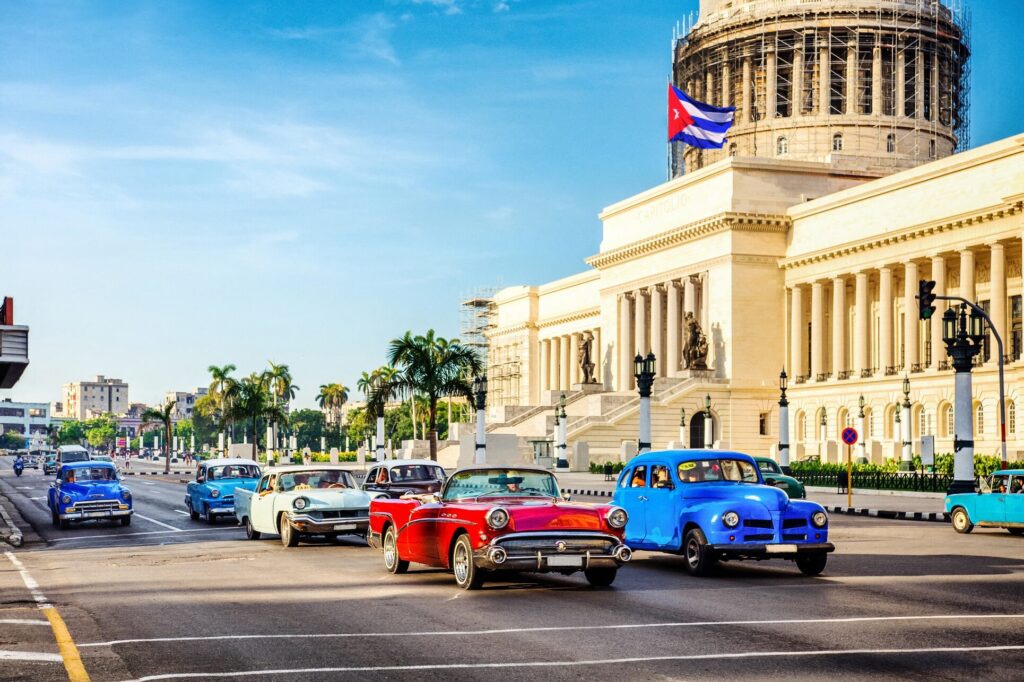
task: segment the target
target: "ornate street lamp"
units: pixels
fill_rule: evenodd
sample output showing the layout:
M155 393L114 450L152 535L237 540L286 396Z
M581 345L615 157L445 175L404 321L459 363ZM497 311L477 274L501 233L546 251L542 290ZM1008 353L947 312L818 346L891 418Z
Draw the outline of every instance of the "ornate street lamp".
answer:
M789 433L788 400L786 396L786 392L788 385L788 377L784 369L779 374L780 399L778 403L779 407L779 432L778 455L779 464L785 472L789 470L790 447L788 440Z
M651 450L651 425L650 400L656 367L656 359L653 352L649 352L646 357L637 354L634 359L634 374L640 399L640 415L638 453L643 453Z
M685 407L683 407L680 412L679 435L680 448L684 449L688 447L686 435L686 414Z
M913 471L912 440L912 430L911 403L909 399L910 385L909 376L905 375L902 384L902 388L904 396L902 404L901 437L902 446L900 468L901 471Z
M713 449L713 421L711 409L711 398L709 394L706 394L704 402L705 409L704 412L704 445L705 449Z
M953 308L947 309L943 316L943 339L955 371L954 448L954 476L947 494L974 492L974 444L972 402L972 382L971 373L975 357L982 351L984 340L984 320L974 309L968 317L966 306L961 305L958 311Z
M858 441L856 445L858 463L866 463L866 455L865 424L866 416L864 410L866 402L864 396L860 395L858 401L858 410L856 426L858 433Z
M566 397L563 392L560 398L558 411L556 413L556 422L557 448L556 471L567 472L571 469L567 457L567 417L565 409Z
M482 464L486 462L486 456L485 445L486 441L485 430L485 415L487 388L487 377L485 375L478 377L474 377L473 384L473 393L476 411L476 427L475 450L474 462L477 464Z

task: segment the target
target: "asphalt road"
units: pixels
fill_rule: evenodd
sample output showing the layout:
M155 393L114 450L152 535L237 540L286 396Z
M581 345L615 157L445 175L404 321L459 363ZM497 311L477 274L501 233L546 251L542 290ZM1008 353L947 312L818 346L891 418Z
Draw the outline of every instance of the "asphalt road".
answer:
M967 536L956 535L948 525L833 516L832 539L838 547L822 577L805 578L788 562L729 564L707 579L689 578L678 557L639 552L610 589L591 589L580 576L509 575L473 594L457 590L449 573L417 567L404 576L385 572L380 554L357 540L284 548L274 539L248 541L237 527L192 522L183 512L184 486L176 480L131 478L136 514L131 527L91 524L63 531L51 528L44 498L49 479L32 470L16 480L7 462L0 464L0 487L39 536L0 561L0 680L66 680L65 663L75 648L92 680L205 679L331 680L394 679L431 680L464 679L822 679L1024 679L1024 540L1002 531L980 529ZM40 598L60 615L75 646L58 647Z

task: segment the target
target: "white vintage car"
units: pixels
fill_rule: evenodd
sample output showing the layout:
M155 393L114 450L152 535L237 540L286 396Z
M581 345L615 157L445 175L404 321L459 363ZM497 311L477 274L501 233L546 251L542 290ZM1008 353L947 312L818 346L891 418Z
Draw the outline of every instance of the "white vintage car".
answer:
M265 471L253 491L236 489L234 503L235 516L245 528L248 539L256 540L266 533L279 535L283 546L295 547L304 536L319 535L334 538L340 535L366 535L369 522L369 502L375 495L360 490L351 473L340 466L327 464L276 466Z

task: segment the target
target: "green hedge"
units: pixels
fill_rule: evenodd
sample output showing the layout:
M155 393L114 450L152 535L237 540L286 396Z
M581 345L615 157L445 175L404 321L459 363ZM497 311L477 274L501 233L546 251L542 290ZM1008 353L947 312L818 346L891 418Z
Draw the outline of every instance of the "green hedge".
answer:
M597 474L603 474L605 465L604 463L590 462L589 467L590 473ZM625 468L625 463L621 462L612 462L612 470L615 475L619 473Z
M793 473L836 473L847 470L847 465L843 463L824 463L810 460L791 462L790 468ZM975 476L986 476L1001 468L1002 464L1001 460L998 456L984 455L975 455L974 460ZM858 473L894 473L900 471L900 460L888 460L883 464L853 464L853 472ZM948 475L953 475L954 454L945 453L935 456L934 473ZM921 460L917 454L913 456L913 467L915 471L920 471L922 467ZM1024 463L1011 463L1011 466L1024 466Z

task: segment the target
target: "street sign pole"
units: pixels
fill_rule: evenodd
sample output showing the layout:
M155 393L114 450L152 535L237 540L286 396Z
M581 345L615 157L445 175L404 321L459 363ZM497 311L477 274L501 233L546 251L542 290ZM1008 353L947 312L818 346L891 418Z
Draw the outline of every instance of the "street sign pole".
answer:
M858 437L858 433L856 429L849 427L845 427L841 433L841 439L847 447L847 485L848 507L852 507L852 487L853 483L852 474L852 446L857 443Z

